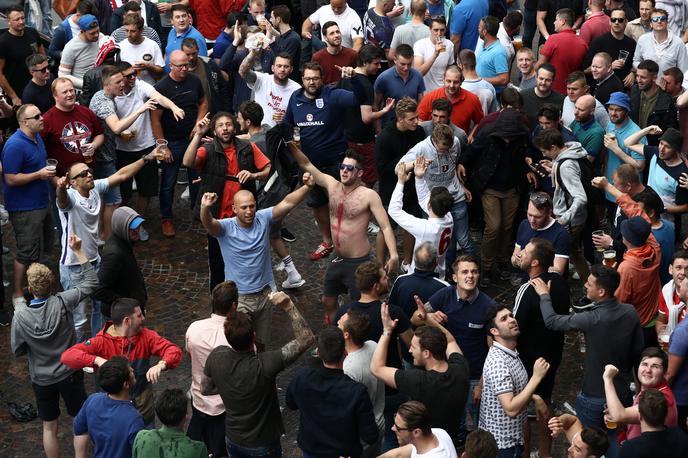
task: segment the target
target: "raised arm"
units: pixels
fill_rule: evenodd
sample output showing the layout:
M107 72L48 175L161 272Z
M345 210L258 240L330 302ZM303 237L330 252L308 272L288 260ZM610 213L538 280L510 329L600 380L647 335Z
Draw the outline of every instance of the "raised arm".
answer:
M241 63L238 72L240 77L245 81L247 85L252 86L256 82L257 78L256 72L252 70L254 61L256 57L260 56L260 49L251 49Z
M295 338L281 348L282 359L286 367L292 364L299 356L315 342L315 336L305 320L290 298L285 292L281 292L271 293L269 298L273 304L281 308L287 314L290 319Z
M618 157L621 161L634 167L639 173L643 171L645 167L645 160L637 160L632 157L628 154L619 146L616 138L612 138L606 135L605 135L604 139L604 143L605 147Z
M155 110L157 106L154 100L149 99L145 103L141 105L133 112L124 118L120 118L114 113L105 118L105 122L112 132L118 135L119 134L131 126L137 119L141 115L147 111L151 110Z
M200 161L197 156L197 152L200 146L202 139L208 131L210 126L210 116L207 114L201 121L196 124L192 138L184 154L182 161L184 166L188 168L200 169Z
M662 131L660 127L655 125L651 125L644 128L634 133L627 137L624 141L624 146L631 150L640 154L644 154L644 147L645 145L641 143L641 140L648 135L661 135Z
M379 339L378 344L372 356L370 368L372 374L388 386L392 388L396 389L395 375L397 370L396 368L386 366L387 356L391 338L397 324L397 320L392 320L389 314L389 306L384 302L381 306L381 315L383 327L383 332Z
M272 214L272 218L275 220L281 220L302 201L303 201L315 184L315 180L311 174L306 171L303 176L303 186L302 186L286 196L283 200L273 207Z
M455 353L463 354L454 336L443 326L442 326L438 320L430 318L429 317L425 308L425 305L418 296L413 296L417 306L417 310L414 316L426 325L434 327L440 330L445 336L447 340L446 356L448 357Z
M548 426L551 431L551 436L556 437L563 431L565 434L569 443L573 443L573 438L583 430L583 426L579 419L576 416L566 413L557 417L552 417L548 422Z
M214 205L218 198L217 193L206 193L202 196L200 210L200 218L202 224L209 234L216 237L220 235L222 231L221 223L215 218L213 216L211 212L211 206Z
M313 176L317 185L326 188L337 183L337 180L330 176L321 172L312 164L308 158L294 142L289 142L289 149L300 168L309 173Z
M139 171L143 168L143 166L149 162L153 161L160 156L160 147L156 147L154 150L132 163L120 169L112 175L108 177L108 185L111 187L116 186L129 179L135 175Z
M508 392L498 395L498 399L502 407L508 416L514 418L520 414L527 406L534 397L536 388L548 372L550 365L544 358L539 358L534 362L533 374L524 389L516 395L512 392Z
M639 423L638 409L636 405L628 408L623 405L620 400L613 382L615 377L619 372L615 365L607 364L604 369L603 378L604 388L609 417L616 422L628 424L635 424Z
M388 208L388 213L390 217L396 221L398 225L415 237L420 236L414 229L418 227L416 223L419 219L403 210L403 192L405 184L410 177L410 173L405 170L403 163L398 165L396 170L398 179L397 183L392 193Z

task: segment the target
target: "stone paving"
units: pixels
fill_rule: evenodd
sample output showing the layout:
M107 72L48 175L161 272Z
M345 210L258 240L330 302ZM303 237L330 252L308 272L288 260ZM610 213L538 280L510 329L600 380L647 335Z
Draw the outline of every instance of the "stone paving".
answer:
M151 235L149 242L137 244L136 252L147 283L150 300L147 306L146 325L183 348L185 330L192 321L210 316L208 290L207 257L205 233L199 223L191 220L183 201L177 200L175 209L177 234L176 238L166 240L161 234L156 202L149 211L146 227ZM10 401L35 403L29 380L26 358L13 358L9 345L10 327L1 327L0 333L0 457L30 457L43 455L41 422L17 423L9 414L5 402ZM327 261L311 262L306 254L318 244L317 230L314 226L312 214L303 204L287 218L287 227L297 235L297 240L290 244L291 253L297 267L308 283L292 294L296 303L316 333L322 328L322 313L318 303ZM580 387L581 363L575 335L569 335L553 398L574 404L576 390ZM185 357L177 369L165 372L155 391L170 387L188 388L190 381L190 361ZM298 426L298 413L283 409L283 417L287 433L282 442L285 456L302 456L295 442ZM293 338L288 321L282 312L276 311L273 319L271 348L277 348ZM63 405L59 425L59 437L63 456L73 456L71 422ZM507 281L485 290L502 303L512 303L516 288ZM11 249L10 254L3 257L5 277L11 279L14 238L10 225L3 227L5 245ZM277 379L281 403L289 380L300 367L310 362L303 356ZM565 456L565 444L559 438L555 443L555 456ZM92 376L87 375L86 390L93 393L94 387ZM5 303L10 304L11 288L6 288ZM276 279L279 286L285 274L276 272ZM50 264L56 270L56 248ZM178 196L183 187L178 186ZM572 297L580 296L579 290Z

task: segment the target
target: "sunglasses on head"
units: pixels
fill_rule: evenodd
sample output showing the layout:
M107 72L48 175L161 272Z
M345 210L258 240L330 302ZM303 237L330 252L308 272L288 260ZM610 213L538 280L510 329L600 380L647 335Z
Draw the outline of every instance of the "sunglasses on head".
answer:
M625 22L626 19L624 18L612 18L609 20L613 23L621 23Z
M90 168L86 168L88 169L85 169L78 174L72 177L72 179L83 178L87 177L89 175L93 176L94 173L92 169Z
M359 169L359 167L349 164L347 164L341 163L339 167L341 171L342 170L345 170L349 172L353 172L355 170Z
M666 16L656 16L651 18L651 22L656 23L663 22L667 21L668 17Z

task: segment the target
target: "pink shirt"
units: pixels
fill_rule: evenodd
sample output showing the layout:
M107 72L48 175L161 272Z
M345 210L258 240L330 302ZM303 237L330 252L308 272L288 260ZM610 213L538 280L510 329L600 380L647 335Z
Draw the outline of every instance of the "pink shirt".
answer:
M206 360L210 352L218 346L229 346L224 331L224 324L226 317L212 313L210 318L193 322L186 331L185 342L186 350L191 358L191 369L192 377L191 390L193 407L208 415L215 416L222 414L225 410L221 397L217 395L205 396L201 394L201 381Z
M672 391L664 380L660 385L656 387L665 397L667 401L668 407L667 415L665 419L664 425L668 427L673 427L677 426L677 408L675 398ZM641 428L639 423L627 425L626 435L627 435L626 439L629 440L641 435ZM639 400L639 395L634 397L634 407L637 407Z
M592 40L610 31L610 18L603 12L594 12L583 24L580 31L580 38L584 40L589 45Z

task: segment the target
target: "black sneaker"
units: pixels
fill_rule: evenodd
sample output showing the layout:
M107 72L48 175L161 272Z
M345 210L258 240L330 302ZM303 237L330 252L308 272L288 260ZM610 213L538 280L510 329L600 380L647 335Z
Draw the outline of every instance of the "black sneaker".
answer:
M11 324L12 319L9 313L3 308L4 309L0 309L0 326L7 326Z
M280 236L284 241L289 242L295 242L296 240L296 236L292 233L285 227L282 227L280 232Z

